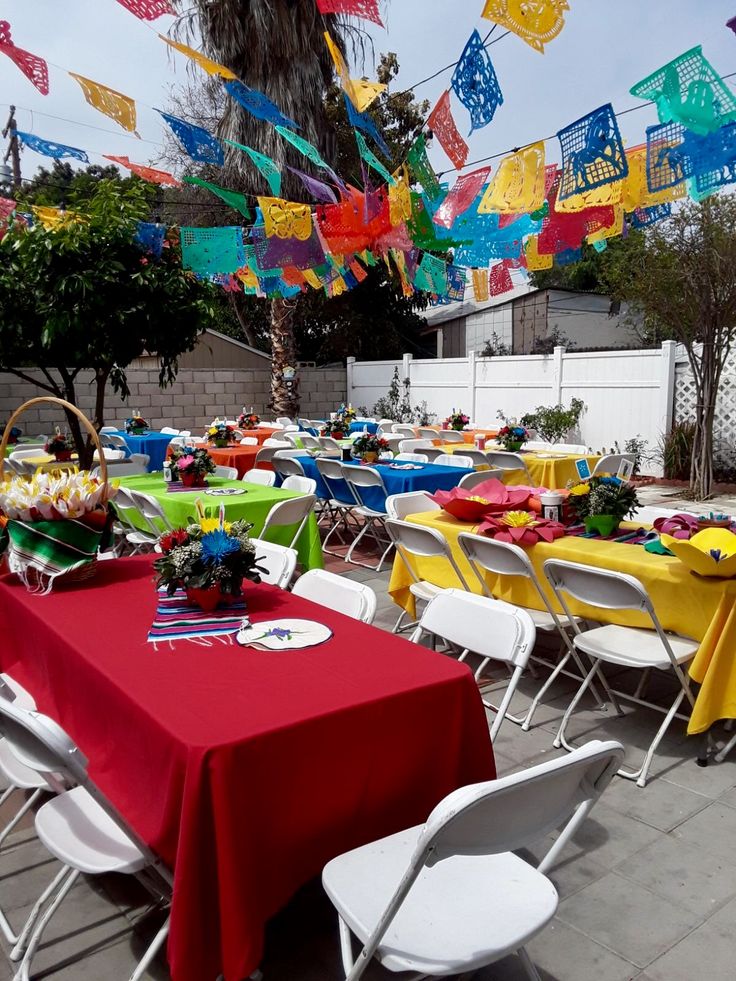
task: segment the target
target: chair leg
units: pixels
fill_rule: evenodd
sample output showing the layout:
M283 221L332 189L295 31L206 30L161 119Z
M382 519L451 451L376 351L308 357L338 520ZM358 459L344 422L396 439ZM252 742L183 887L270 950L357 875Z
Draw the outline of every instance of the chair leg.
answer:
M70 872L64 883L58 891L53 901L44 913L30 938L25 954L19 968L14 977L13 981L30 981L30 966L45 929L56 911L80 875L79 870L71 870L65 866L64 872Z
M538 972L528 953L524 947L521 947L517 952L523 967L530 981L542 981L541 977Z
M140 981L146 971L148 966L155 957L168 935L170 924L170 917L168 917L158 932L142 958L131 975L129 981Z
M639 787L643 788L646 784L649 769L655 752L661 740L665 734L674 717L676 712L685 696L686 692L681 690L669 710L647 751L644 762L639 770L633 772L622 769L617 770L618 775L627 779L634 779Z
M43 793L43 789L37 789L22 805L0 834L0 847L7 837L17 825L22 818L31 808ZM14 944L18 941L19 937L12 928L4 912L0 908L0 930L9 944ZM0 796L0 806L4 803L15 790L20 789L12 785Z
M566 741L565 734L566 728L570 718L583 695L589 686L595 674L598 672L600 663L598 659L593 659L593 665L589 671L565 712L553 744L555 748L564 747L568 752L572 752L574 748Z
M48 900L59 888L70 871L68 866L63 866L35 903L9 955L10 960L17 961L21 959L27 945L29 937L44 905Z
M720 763L725 759L728 754L736 745L736 733L731 738L714 757L715 761Z

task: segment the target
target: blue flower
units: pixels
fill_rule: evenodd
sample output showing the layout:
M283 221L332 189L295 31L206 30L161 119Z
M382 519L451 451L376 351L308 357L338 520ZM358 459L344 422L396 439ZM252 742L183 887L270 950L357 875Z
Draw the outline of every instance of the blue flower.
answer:
M620 478L616 476L605 476L600 478L600 483L609 485L618 486L622 483Z
M721 549L709 549L709 555L717 562L723 561L728 558L728 554L723 552Z
M240 550L240 544L238 540L221 529L218 529L201 536L202 558L205 563L217 565L222 563L228 555Z
M274 627L267 632L265 636L271 636L281 640L291 640L292 634L291 630L287 628L282 628Z

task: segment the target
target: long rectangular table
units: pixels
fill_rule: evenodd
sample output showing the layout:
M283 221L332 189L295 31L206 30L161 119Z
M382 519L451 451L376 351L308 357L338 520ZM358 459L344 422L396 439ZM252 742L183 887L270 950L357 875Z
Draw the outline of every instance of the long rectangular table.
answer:
M213 981L222 971L225 981L243 981L260 963L265 922L332 857L358 845L422 822L439 799L459 786L495 776L485 712L470 671L453 660L270 586L245 586L251 621L297 616L326 624L334 633L325 645L300 651L268 652L217 642L210 647L184 641L157 651L145 639L157 606L150 557L102 562L93 581L44 596L30 594L14 576L0 577L0 665L34 693L39 706L65 728L89 758L92 777L128 821L174 871L175 882L168 955L173 981Z
M198 499L211 516L217 516L222 502L227 522L244 519L253 524L252 536L257 537L272 506L279 501L299 496L295 493L277 488L214 477L208 479L209 489L233 488L243 492L236 496L220 497L207 495L204 489L170 492L160 473L119 478L121 486L152 496L162 507L169 521L176 527L184 527L196 519L196 508L195 503ZM297 543L297 551L300 562L305 569L322 568L323 562L319 532L314 513L312 513ZM279 544L289 545L294 532L293 528L274 528L269 534L269 539ZM141 519L140 528L147 530L145 523Z
M700 641L700 648L689 669L690 676L701 685L688 727L689 734L703 733L717 720L736 716L736 580L703 578L693 574L675 557L652 554L639 545L635 545L568 536L549 543L540 542L526 550L540 580L544 585L543 562L550 557L634 575L645 586L664 628ZM476 533L478 525L460 521L443 511L409 515L408 520L440 531L448 540L453 556L471 588L480 593L480 585L458 545L458 535L464 531ZM486 581L495 598L540 610L542 603L532 584L522 577L503 577L487 574ZM603 610L570 600L570 607L574 613L587 619L631 626L651 628L651 621L644 615L627 611ZM443 587L458 587L459 583L449 565L442 560L412 558L412 564L419 577ZM408 587L412 581L403 562L396 558L388 590L397 604L413 614L415 604ZM550 601L556 605L548 590Z
M551 489L564 489L570 481L575 481L579 479L575 465L577 460L586 459L591 473L601 456L595 455L534 452L521 451L520 456L524 461L531 476L533 486ZM522 470L506 472L504 482L508 484L524 484L528 481ZM462 442L442 445L443 452L454 454L461 454L470 447ZM503 447L499 446L492 440L486 444L485 452L504 452Z
M115 435L121 436L125 441L130 453L149 455L150 460L148 467L149 472L161 471L166 457L167 450L174 434L168 434L153 430L137 435L119 429Z

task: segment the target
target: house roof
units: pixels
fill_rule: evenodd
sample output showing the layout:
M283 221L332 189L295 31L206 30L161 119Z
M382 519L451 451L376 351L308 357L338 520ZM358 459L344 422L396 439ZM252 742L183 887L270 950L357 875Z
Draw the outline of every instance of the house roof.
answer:
M219 339L227 342L242 349L246 350L267 360L271 360L270 355L245 343L230 336L210 328L206 328L203 333L215 336Z
M488 300L480 301L473 299L439 305L429 309L422 314L427 323L428 327L436 327L448 321L468 316L487 309L504 305L521 296L540 291L532 287L527 283L521 283L512 290L497 296L492 296Z

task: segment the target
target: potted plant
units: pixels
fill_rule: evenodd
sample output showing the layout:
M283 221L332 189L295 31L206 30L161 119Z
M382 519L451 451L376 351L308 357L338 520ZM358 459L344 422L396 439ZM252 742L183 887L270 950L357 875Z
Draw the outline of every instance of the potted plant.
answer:
M513 452L518 452L526 441L529 439L529 431L523 426L507 422L498 432L496 438L496 443L503 446L506 451Z
M596 532L603 537L609 536L616 530L623 519L634 512L640 505L635 488L632 484L615 476L603 476L572 484L569 489L568 504L576 518L584 523L588 533Z
M144 433L149 429L147 421L143 418L139 412L135 411L132 416L125 421L125 430L127 434L140 435Z
M71 460L75 447L72 437L67 433L62 434L58 426L55 433L46 443L44 448L46 453L53 455L58 462L68 461Z
M206 476L215 471L215 464L207 451L200 447L175 447L171 454L172 474L173 479L178 478L184 486L195 487L201 487L206 485Z
M154 567L158 574L157 585L165 588L170 596L179 588L184 589L190 603L210 612L221 604L228 604L241 595L243 580L248 580L257 583L261 581L253 544L248 535L252 525L242 520L229 524L222 518L202 518L200 522L162 535L158 542L163 554L155 560Z
M206 437L211 444L218 448L224 448L235 443L238 438L234 427L223 421L216 419L209 427L206 433Z
M349 427L340 417L336 417L336 418L326 422L325 426L320 431L320 435L337 439L344 439Z
M257 427L260 423L260 418L257 413L255 413L252 406L248 414L243 406L242 411L237 420L238 427L242 429L252 429Z
M462 431L467 427L470 422L470 418L460 410L453 409L447 418L443 423L443 428L458 431Z
M386 439L370 433L364 433L357 438L353 444L353 450L356 455L360 456L364 463L375 463L381 453L386 451L391 447Z

